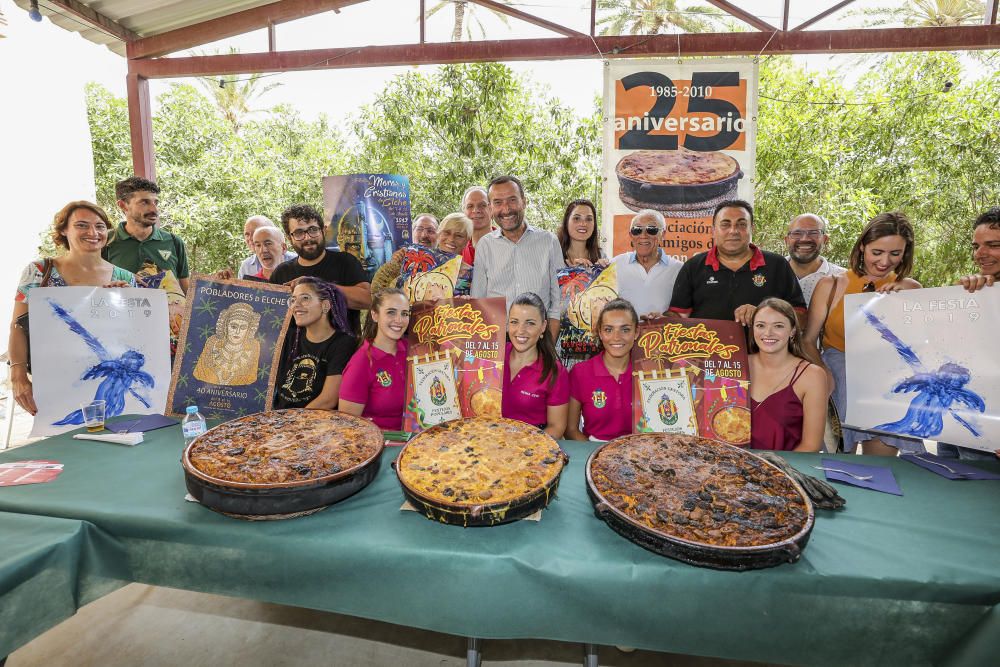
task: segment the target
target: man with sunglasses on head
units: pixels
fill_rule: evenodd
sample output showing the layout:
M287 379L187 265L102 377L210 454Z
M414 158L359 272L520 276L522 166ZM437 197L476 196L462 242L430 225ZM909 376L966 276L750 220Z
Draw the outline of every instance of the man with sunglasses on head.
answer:
M829 239L826 220L821 216L810 213L804 213L793 218L786 233L785 240L788 251L788 261L799 282L807 307L811 300L812 294L818 281L826 276L842 274L847 270L830 262L821 254Z
M274 284L286 284L303 276L313 276L336 285L346 297L349 320L356 336L360 330L360 310L369 309L371 302L371 290L366 274L357 258L345 252L326 249L324 245L324 220L317 210L310 205L292 205L282 213L281 220L282 226L299 257L280 263L271 273L270 282Z
M640 317L650 319L662 315L669 307L675 281L683 263L666 254L661 247L665 228L665 220L662 214L655 210L643 209L634 216L629 227L630 241L633 251L624 253L614 258L618 278L619 296L631 302Z
M802 320L805 314L806 306L796 275L782 256L761 249L751 243L753 231L753 210L750 204L740 199L721 202L715 209L712 226L712 248L689 259L681 268L674 286L670 311L685 317L725 320L733 320L750 327L757 306L763 299L771 297L781 298L791 304Z

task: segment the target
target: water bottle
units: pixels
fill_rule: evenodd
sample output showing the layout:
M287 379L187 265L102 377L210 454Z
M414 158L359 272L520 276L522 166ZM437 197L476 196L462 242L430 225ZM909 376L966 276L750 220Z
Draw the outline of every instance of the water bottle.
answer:
M186 408L186 414L182 421L182 429L185 445L189 444L196 438L207 431L207 424L205 419L199 411L197 405L191 405Z

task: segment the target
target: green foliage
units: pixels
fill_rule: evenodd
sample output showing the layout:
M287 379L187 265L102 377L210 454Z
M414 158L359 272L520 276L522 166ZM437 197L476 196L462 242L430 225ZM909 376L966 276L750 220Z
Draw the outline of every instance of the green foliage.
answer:
M600 110L581 120L572 111L520 79L504 64L446 65L429 75L411 71L394 79L373 104L362 108L352 127L360 145L351 162L352 170L405 174L410 177L412 210L443 215L459 210L462 193L471 185L486 185L495 175L512 174L523 180L528 199L527 218L531 223L552 229L560 222L566 201L583 196L598 199L600 148Z
M282 210L292 203L309 203L322 209L321 175L342 173L346 167L342 136L323 118L315 122L303 121L292 108L278 106L259 121L243 121L238 134L212 101L192 85L174 85L159 98L159 108L152 121L164 226L184 238L192 265L197 272L209 272L225 267L235 267L247 253L241 232L247 216L265 214L277 223ZM126 102L94 83L87 88L88 112L92 134L96 185L100 204L114 215L114 183L132 174Z
M853 89L848 89L832 74L808 76L785 59L771 59L761 68L756 197L762 244L779 249L786 224L793 215L810 210L824 215L831 223L831 256L843 263L864 224L879 211L903 210L915 225L917 237L916 278L928 286L948 284L973 268L969 251L972 220L984 209L997 203L996 185L1000 177L1000 72L975 81L965 81L958 57L949 53L896 54L864 75ZM847 104L816 104L833 100Z
M603 14L595 23L601 27L600 35L653 35L663 32L709 32L717 29L721 31L726 28L725 15L714 7L701 6L697 7L679 6L677 0L598 0L597 8Z
M233 265L246 254L241 227L248 216L261 213L277 220L283 208L298 201L322 207L321 177L338 173L377 172L409 175L413 210L443 215L458 210L464 189L506 172L521 177L526 187L529 221L554 230L566 202L581 195L599 201L601 130L599 104L583 119L499 63L444 66L429 74L409 72L394 78L374 103L362 108L350 126L355 142L347 148L341 134L324 119L307 123L288 107L277 107L244 124L238 135L213 102L192 85L176 85L160 97L153 123L164 222L187 241L195 270L205 272ZM782 250L785 227L792 216L807 211L823 214L831 223L831 258L843 264L863 225L879 211L904 210L917 229L916 278L928 286L948 284L973 269L968 249L972 219L997 202L1000 166L1000 71L970 80L954 53L895 54L878 62L851 88L834 73L806 72L787 58L768 58L761 65L756 184L757 241L769 249ZM126 103L93 84L87 94L99 202L112 213L114 183L132 173Z

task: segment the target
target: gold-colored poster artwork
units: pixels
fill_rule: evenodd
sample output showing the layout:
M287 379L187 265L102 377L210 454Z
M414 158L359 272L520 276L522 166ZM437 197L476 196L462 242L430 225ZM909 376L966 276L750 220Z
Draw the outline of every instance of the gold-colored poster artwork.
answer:
M260 316L247 303L236 303L223 310L216 321L215 332L208 340L199 357L193 374L196 379L205 382L220 385L238 386L251 384L256 381L260 351L260 344L256 337L260 322Z

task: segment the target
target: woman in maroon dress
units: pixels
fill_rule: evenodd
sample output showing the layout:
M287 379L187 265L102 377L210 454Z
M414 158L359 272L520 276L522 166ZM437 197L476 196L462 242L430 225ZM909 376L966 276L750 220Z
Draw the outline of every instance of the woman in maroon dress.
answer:
M802 339L793 308L786 301L776 298L768 298L760 303L753 318L749 360L751 386L750 395L752 435L751 448L758 449L819 452L822 444L829 388L825 371L805 359L802 350Z

